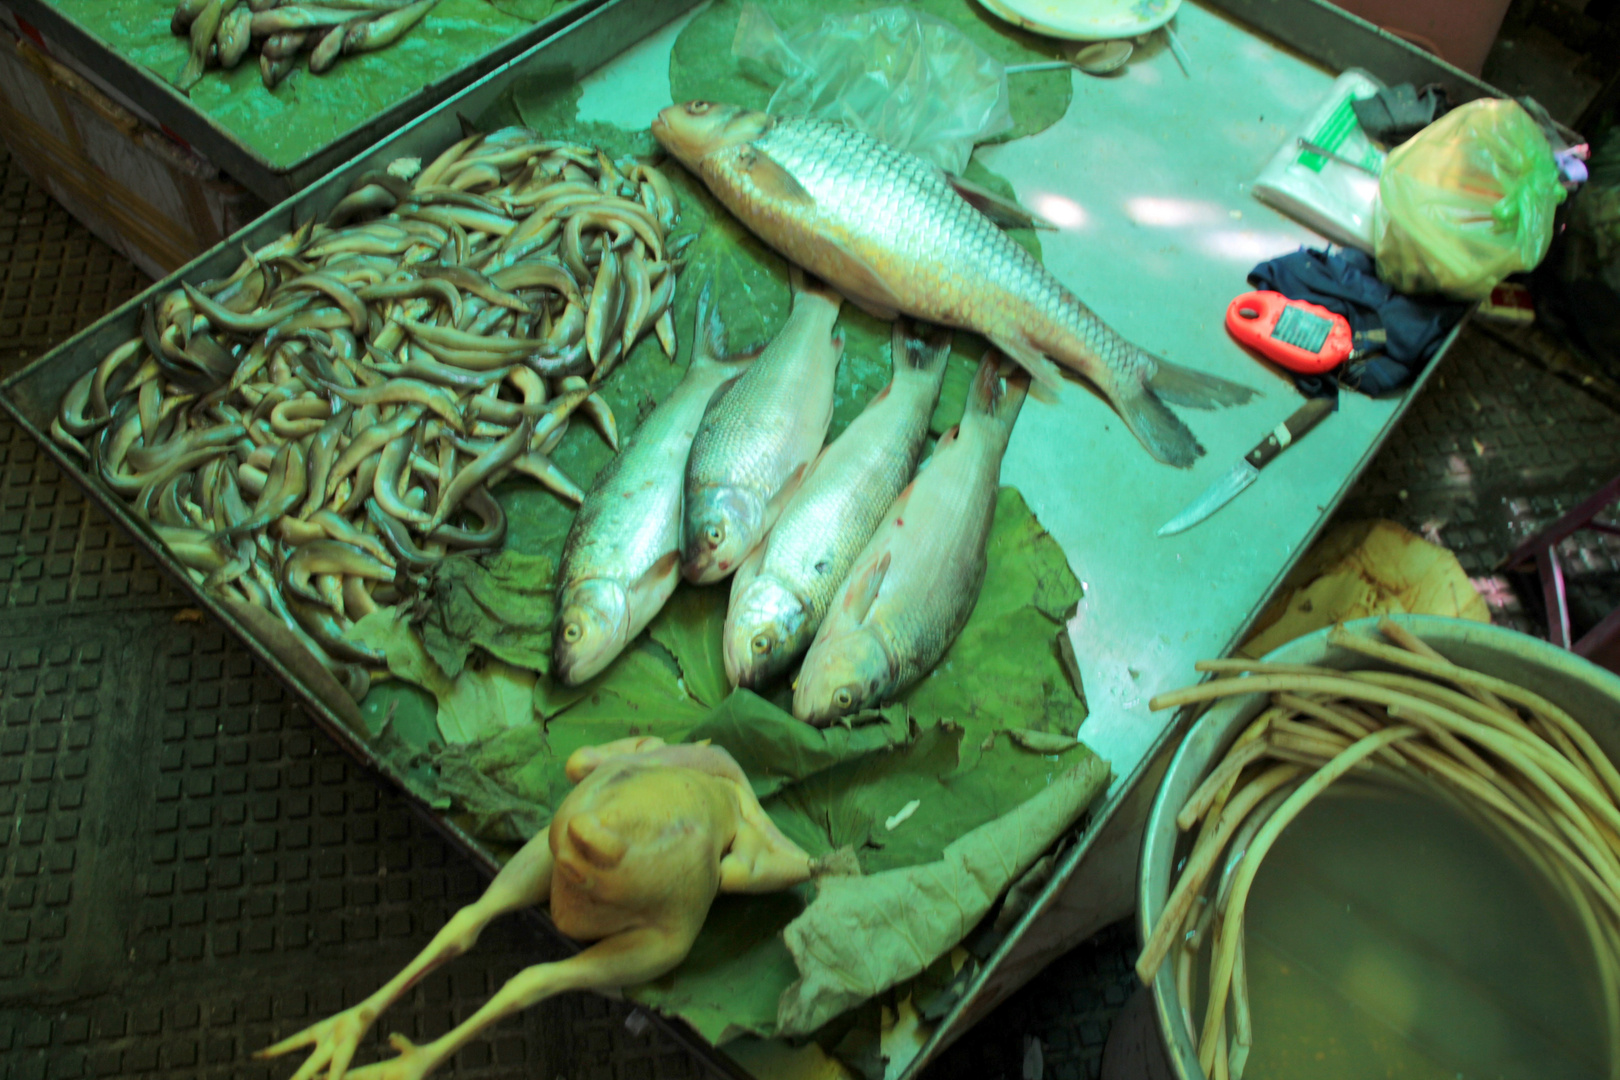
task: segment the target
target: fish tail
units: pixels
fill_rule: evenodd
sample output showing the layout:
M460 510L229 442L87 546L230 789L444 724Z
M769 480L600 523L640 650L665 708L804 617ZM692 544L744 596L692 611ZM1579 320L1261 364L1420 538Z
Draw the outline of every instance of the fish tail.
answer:
M1051 403L1058 400L1058 391L1063 382L1062 370L1032 341L1025 335L992 334L989 339L998 350L1029 373L1033 381L1030 393L1040 401Z
M798 305L807 298L812 298L816 301L830 304L834 313L840 309L844 299L842 295L819 278L807 273L795 264L789 264L789 273L794 305Z
M1190 467L1204 452L1204 448L1186 425L1172 413L1147 379L1120 388L1120 392L1112 396L1112 402L1126 425L1153 457L1161 462L1182 468Z
M697 300L695 318L695 342L692 362L715 361L726 355L728 344L727 330L718 309L712 302L712 278L704 281Z
M1086 377L1108 399L1132 433L1156 460L1178 467L1190 467L1204 451L1190 429L1168 409L1167 403L1204 409L1244 402L1254 395L1252 389L1164 361L1113 335L1128 360L1123 365L1103 364L1081 349L1065 350L1073 341L1054 346L1054 354L1063 365ZM1039 378L1057 369L1032 340L1014 340L1011 355Z
M1029 391L1030 377L1026 371L1016 369L1003 376L1001 368L1001 356L992 348L981 362L969 392L961 426L966 430L983 430L1004 446Z
M1140 375L1126 384L1114 398L1114 404L1131 431L1157 460L1178 467L1190 467L1205 450L1187 426L1169 410L1166 403L1187 407L1205 409L1244 403L1254 396L1254 391L1247 387L1160 359L1144 352L1141 357L1146 362L1137 366Z
M727 331L718 309L712 302L711 281L704 282L697 301L694 351L690 363L696 369L712 368L722 382L735 378L761 354L762 347L730 355Z
M1246 386L1166 361L1153 356L1153 374L1148 377L1147 384L1161 400L1170 404L1191 408L1206 409L1242 404L1250 400L1255 392Z
M952 336L949 330L925 324L908 325L904 320L897 320L893 327L891 349L894 376L897 380L915 376L933 384L941 383L951 350Z

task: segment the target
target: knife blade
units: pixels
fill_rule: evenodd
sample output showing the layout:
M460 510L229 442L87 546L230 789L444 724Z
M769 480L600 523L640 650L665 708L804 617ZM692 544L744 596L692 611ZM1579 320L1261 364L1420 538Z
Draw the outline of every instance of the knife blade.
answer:
M1306 402L1187 507L1157 530L1156 536L1170 536L1184 531L1203 521L1229 502L1258 479L1261 471L1287 447L1307 433L1335 408L1336 402L1327 398L1316 398Z

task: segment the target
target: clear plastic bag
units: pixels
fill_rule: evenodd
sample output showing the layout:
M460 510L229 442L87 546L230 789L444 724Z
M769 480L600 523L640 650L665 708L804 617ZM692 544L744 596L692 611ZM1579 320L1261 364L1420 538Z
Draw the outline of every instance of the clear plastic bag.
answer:
M769 102L767 112L780 115L804 115L840 121L960 175L975 145L1013 127L1005 67L944 20L906 7L886 7L864 12L832 15L795 33L785 35L759 5L745 3L733 43L733 54L782 80Z
M1378 193L1378 178L1385 156L1356 122L1351 102L1374 96L1384 85L1362 70L1351 68L1340 74L1327 96L1303 124L1292 130L1257 178L1252 189L1255 196L1339 244L1372 253L1374 246L1374 219ZM1304 148L1306 143L1335 154L1338 161ZM1345 162L1356 161L1361 169Z
M1483 300L1506 275L1534 268L1545 255L1551 240L1555 207L1566 197L1548 141L1524 107L1507 99L1479 99L1451 111L1392 152L1381 177L1376 222L1376 258L1380 278L1406 293L1439 293L1460 300Z

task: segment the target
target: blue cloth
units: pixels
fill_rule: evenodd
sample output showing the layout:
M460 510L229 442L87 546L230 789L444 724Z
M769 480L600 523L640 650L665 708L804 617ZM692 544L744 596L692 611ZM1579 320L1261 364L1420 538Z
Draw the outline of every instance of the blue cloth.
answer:
M1303 249L1258 265L1247 276L1253 286L1316 304L1345 317L1352 330L1357 356L1326 375L1294 377L1299 389L1309 397L1335 394L1338 382L1374 397L1409 384L1438 350L1440 342L1468 309L1468 304L1408 296L1397 292L1377 278L1373 258L1357 249Z

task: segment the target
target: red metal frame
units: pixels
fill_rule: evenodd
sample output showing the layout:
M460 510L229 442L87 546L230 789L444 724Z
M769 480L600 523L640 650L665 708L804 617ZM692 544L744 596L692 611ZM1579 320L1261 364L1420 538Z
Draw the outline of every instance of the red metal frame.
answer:
M1620 525L1597 520L1597 515L1620 498L1620 476L1616 476L1586 500L1545 529L1524 542L1499 565L1504 570L1527 569L1533 562L1541 582L1549 626L1549 641L1620 674L1620 607L1611 612L1578 640L1572 641L1564 573L1556 547L1574 532L1589 530L1620 536Z

